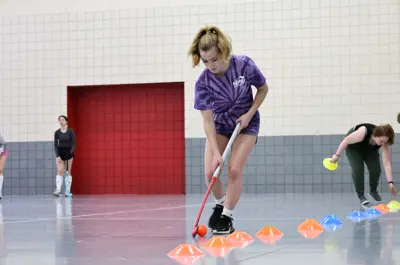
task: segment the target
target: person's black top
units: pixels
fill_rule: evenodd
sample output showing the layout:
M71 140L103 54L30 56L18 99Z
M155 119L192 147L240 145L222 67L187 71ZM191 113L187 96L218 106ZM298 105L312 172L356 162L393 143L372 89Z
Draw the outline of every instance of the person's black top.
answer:
M366 132L363 140L360 142L348 145L359 150L360 151L366 151L379 149L382 146L378 145L371 145L369 142L373 132L376 127L376 125L368 123L361 123L363 124L359 124L354 127L354 131L358 130L359 128L363 126L366 127Z
M76 139L74 131L70 128L67 128L67 130L65 133L61 131L61 129L56 130L54 134L54 146L56 157L60 156L59 155L59 148L69 148L71 153L73 153L76 147Z

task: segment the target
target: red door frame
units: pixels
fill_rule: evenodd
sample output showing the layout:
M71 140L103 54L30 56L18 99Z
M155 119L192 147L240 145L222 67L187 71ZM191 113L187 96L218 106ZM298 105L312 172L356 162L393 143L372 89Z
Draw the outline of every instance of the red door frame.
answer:
M147 139L147 145L143 134L137 137L141 139L139 143L142 149L142 153L150 152L146 148L151 148L156 155L152 162L145 166L138 161L130 160L131 163L135 163L143 173L138 181L135 177L135 185L131 179L130 187L139 186L143 188L125 188L125 191L119 190L116 194L131 194L132 190L141 191L134 194L185 194L185 174L185 164L184 101L184 82L177 82L175 83L137 84L107 85L85 86L67 86L67 110L69 121L69 126L76 132L78 145L72 171L73 179L74 177L72 190L77 194L94 194L115 193L107 188L107 180L111 183L114 181L121 182L126 181L126 179L118 178L112 180L106 179L104 184L106 188L89 188L88 185L92 187L94 182L86 176L82 176L81 172L86 171L82 168L89 166L83 164L79 159L82 144L79 138L83 132L80 130L79 121L85 113L79 113L80 104L78 101L83 99L82 93L90 93L89 90L94 89L108 89L129 88L130 92L138 91L138 93L142 93L142 99L146 100L154 106L160 106L153 95L149 95L148 98L143 98L143 91L147 91L156 90L160 93L164 93L165 97L169 97L169 101L175 105L171 106L165 103L164 107L168 108L172 111L179 110L175 113L170 113L176 117L174 121L163 113L159 116L165 117L169 121L157 122L158 125L165 124L165 129L161 128L158 133L153 131L153 134L145 131L146 134L158 137L154 142ZM171 151L180 153L175 160L168 157L171 153ZM161 150L159 146L163 144L169 151ZM171 139L164 144L161 139ZM149 174L149 178L144 177L143 174ZM159 119L159 117L153 115L153 119ZM99 169L91 168L95 173ZM131 136L138 133L132 131ZM138 176L136 171L129 174L135 174ZM181 131L177 131L177 125ZM147 116L150 119L151 113ZM174 170L174 166L178 167ZM125 175L130 173L125 172ZM171 163L176 164L172 166ZM118 185L124 185L120 183Z

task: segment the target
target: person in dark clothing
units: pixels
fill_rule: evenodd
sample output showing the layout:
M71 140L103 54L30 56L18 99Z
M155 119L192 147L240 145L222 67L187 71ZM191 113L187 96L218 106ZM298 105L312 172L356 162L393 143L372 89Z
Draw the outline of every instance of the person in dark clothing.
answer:
M332 157L331 161L335 163L339 158L342 152L345 150L351 168L353 181L355 189L361 204L364 206L370 203L364 195L364 163L366 164L369 172L369 177L370 195L376 202L381 202L382 200L377 190L379 184L381 172L380 157L379 150L382 149L382 160L390 190L393 196L396 196L396 191L393 181L390 154L391 156L390 146L394 144L394 139L395 135L392 126L388 124L377 126L373 124L363 123L351 128L344 139L340 144L336 152Z
M57 169L56 184L56 189L53 194L56 196L61 196L61 189L63 181L63 177L65 173L66 169L66 162L68 162L68 171L71 172L73 159L74 157L74 152L76 148L76 137L74 131L70 128L68 128L68 118L62 114L58 119L60 125L60 129L56 130L54 134L54 148L55 152ZM72 176L70 173L66 178L65 183L68 191L70 191L72 182ZM66 196L70 196L70 192L69 194L65 194Z
M398 113L397 118L397 122L400 123L400 113Z

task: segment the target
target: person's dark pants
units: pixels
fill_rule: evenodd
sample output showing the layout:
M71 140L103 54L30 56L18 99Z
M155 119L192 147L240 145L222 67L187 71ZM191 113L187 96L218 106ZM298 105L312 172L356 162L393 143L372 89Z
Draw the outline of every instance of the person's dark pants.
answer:
M370 192L376 192L379 184L380 179L381 171L380 159L379 150L371 150L363 152L355 149L348 145L345 152L348 159L352 172L352 176L355 189L358 196L364 195L364 163L366 164L369 172L369 178ZM352 132L351 130L348 134Z

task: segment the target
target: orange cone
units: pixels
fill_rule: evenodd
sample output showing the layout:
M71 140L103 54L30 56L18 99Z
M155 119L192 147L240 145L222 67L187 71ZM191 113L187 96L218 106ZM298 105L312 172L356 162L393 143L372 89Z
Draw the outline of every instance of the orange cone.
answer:
M314 239L318 237L319 237L319 236L323 231L319 230L321 231L315 230L298 230L298 231L304 238L309 239Z
M257 232L256 237L261 241L266 244L274 244L279 240L282 238L283 234L280 230L273 226L266 226Z
M237 232L235 231L226 238L229 242L234 247L242 248L247 246L254 242L254 240L251 236L244 232Z
M183 265L191 265L198 261L202 257L193 257L177 256L173 256L169 258L173 259L176 262Z
M203 246L206 247L220 248L225 247L233 247L233 246L225 237L221 236L215 236L213 237Z
M387 205L383 204L379 204L379 205L372 207L376 209L383 214L386 214L389 210L390 212L390 208Z
M181 244L167 254L171 259L173 259L181 264L185 265L189 265L192 264L204 256L206 254L195 246L190 244Z
M317 238L324 230L323 226L313 219L307 219L298 226L298 231L303 237L313 239L313 238Z
M219 236L213 236L208 242L204 244L204 247L209 254L214 257L224 257L229 254L229 253L233 248L234 247L225 237Z
M324 230L323 226L316 221L317 220L311 219L306 219L305 221L301 223L298 227L298 230L309 230L318 231L322 231Z
M256 236L262 235L277 236L282 236L283 234L280 230L273 226L266 226L257 232Z

